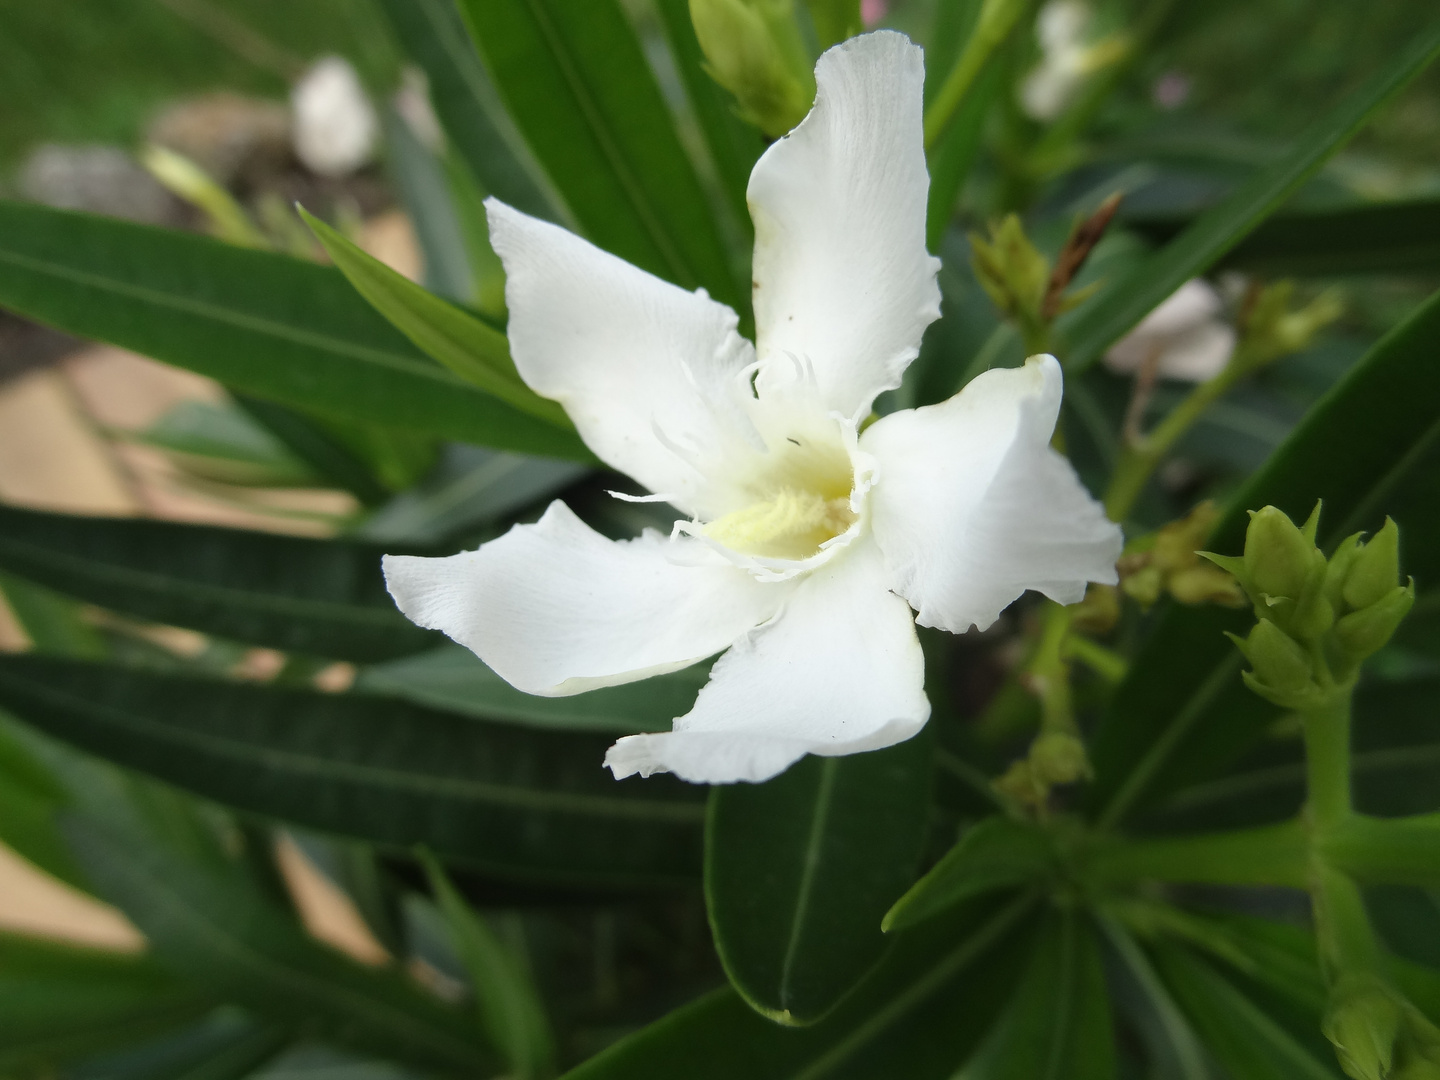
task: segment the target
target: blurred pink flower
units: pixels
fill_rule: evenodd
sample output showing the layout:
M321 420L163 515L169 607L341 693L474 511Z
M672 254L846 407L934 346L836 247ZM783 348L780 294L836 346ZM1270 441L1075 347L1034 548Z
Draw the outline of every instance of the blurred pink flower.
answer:
M888 11L888 0L861 0L861 15L864 26L868 29L873 27L885 17Z

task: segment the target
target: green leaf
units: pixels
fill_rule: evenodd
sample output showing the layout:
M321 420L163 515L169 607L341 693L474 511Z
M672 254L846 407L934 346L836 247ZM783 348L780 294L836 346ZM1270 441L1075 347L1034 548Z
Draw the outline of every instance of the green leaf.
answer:
M1185 948L1163 944L1155 948L1156 963L1164 979L1218 1064L1238 1080L1337 1080L1341 1075L1332 1058L1322 1059L1209 964Z
M83 948L0 931L0 1069L43 1074L56 1064L130 1045L187 1023L214 1007L214 999L183 984L149 957Z
M94 626L85 620L78 604L68 597L19 577L0 574L0 595L29 640L31 647L42 652L96 659L105 656L107 651L104 640ZM0 533L0 544L5 538Z
M534 395L521 381L510 357L504 333L409 279L359 248L352 240L302 209L298 211L340 271L371 305L422 350L470 384L560 427L570 426L560 406Z
M1077 312L1064 331L1065 346L1062 354L1070 370L1083 370L1187 280L1206 271L1307 181L1320 167L1440 54L1440 24L1432 24L1417 32L1393 60L1306 129L1285 154L1191 224L1180 236Z
M30 318L84 337L116 344L213 378L239 391L340 419L411 430L477 444L544 455L589 459L577 436L515 409L471 386L429 360L357 295L337 270L280 255L229 246L204 237L34 206L0 202L0 304Z
M418 485L401 494L370 516L351 535L377 542L436 543L482 525L491 524L571 485L587 473L587 467L576 463L485 451L479 447L449 446L438 469Z
M1357 530L1379 528L1388 512L1399 522L1404 546L1404 569L1422 582L1440 580L1440 515L1434 495L1440 451L1440 367L1434 363L1434 342L1440 335L1440 296L1438 292L1376 345L1307 415L1261 470L1236 493L1208 546L1221 554L1240 551L1250 510L1272 503L1300 521L1322 496L1321 546L1328 548ZM1222 635L1225 630L1243 634L1254 619L1248 612L1172 607L1163 615L1120 686L1091 744L1096 780L1090 792L1091 804L1107 825L1230 764L1261 737L1277 711L1244 688L1238 679L1243 659Z
M686 288L704 287L717 299L739 309L743 296L698 178L681 145L670 114L634 32L616 0L461 0L460 7L506 107L589 239L607 251Z
M433 892L448 925L456 949L470 979L480 1016L493 1043L500 1049L510 1071L521 1080L552 1075L555 1051L554 1040L543 1004L520 959L510 953L481 915L468 905L433 856L423 852L422 861Z
M656 4L667 40L731 209L733 218L748 242L753 233L746 196L750 172L766 146L758 128L739 118L732 97L705 71L705 60L694 30L688 0L657 0Z
M1440 269L1440 200L1432 198L1279 213L1263 223L1226 254L1218 265L1248 270L1266 276L1308 275L1329 276L1357 273L1432 273ZM1187 227L1189 218L1122 218L1126 227L1158 242L1167 241Z
M0 712L0 841L41 870L81 891L89 889L57 827L57 815L67 801L63 786L8 730L9 718Z
M147 429L123 436L129 441L161 449L182 470L203 479L248 486L277 487L322 487L321 478L279 439L241 409L227 403L191 400L177 405Z
M873 975L828 1017L801 1030L779 1026L754 1013L732 989L716 991L619 1042L564 1075L564 1080L731 1080L874 1080L898 1076L908 1080L948 1080L983 1036L1023 961L1025 938L1015 929L1034 904L1023 898L1004 905L977 905L905 936Z
M993 890L1037 883L1052 874L1058 866L1051 833L1028 822L1000 816L984 819L967 830L955 846L887 912L883 926L886 932L906 928L933 916L966 899Z
M328 483L352 494L364 505L371 506L385 501L389 493L366 462L315 418L273 402L238 393L232 395L235 405L277 439Z
M420 651L440 638L405 621L388 597L380 570L381 546L341 540L318 540L171 522L83 517L0 506L0 568L86 601L159 622L188 627L218 636L293 651L358 660L382 659Z
M572 433L573 427L561 406L536 394L521 381L511 360L505 335L474 316L411 281L363 251L337 231L301 209L301 214L330 256L358 292L413 343L461 378L512 407Z
M1376 818L1357 815L1325 839L1322 849L1328 860L1362 882L1413 885L1440 891L1440 813L1403 818Z
M412 223L423 260L425 289L461 303L472 302L474 295L474 282L461 220L450 193L448 180L443 163L421 140L404 117L392 107L385 112L384 123L388 170L394 182L407 215Z
M449 140L475 178L485 189L516 209L557 222L565 218L543 172L503 108L493 84L474 47L452 0L380 0L380 5L403 47L427 75L431 101Z
M120 906L144 933L157 960L199 986L284 1023L301 1017L318 1033L343 1045L469 1075L494 1066L494 1056L464 1015L420 991L396 969L370 969L315 941L286 913L243 885L237 874L220 872L185 856L155 836L131 837L92 817L78 815L66 824L74 853L103 896Z
M999 95L1009 84L1004 77L1006 71L998 64L990 62L979 76L942 137L927 153L931 178L927 206L927 244L931 250L939 250L945 231L953 219L957 199L978 156L986 126L993 113L993 107Z
M811 1023L831 1009L880 958L888 944L880 928L882 917L913 877L927 829L933 745L927 733L889 749L842 757L805 757L779 777L759 785L740 784L716 787L711 794L706 833L706 900L716 947L733 987L760 1013L785 1024Z
M463 646L450 644L421 654L365 668L358 677L354 688L361 692L393 697L454 713L548 729L628 734L669 730L672 719L689 711L708 677L708 666L704 664L637 682L554 699L527 694L512 687Z
M1096 932L1086 917L1073 910L1050 915L1034 943L1032 954L1020 985L979 1049L963 1070L964 1080L1114 1080L1116 1067L1109 998Z
M665 777L616 783L601 767L609 737L552 733L488 723L379 698L294 691L24 656L0 658L0 704L26 723L102 757L155 776L218 802L314 828L404 850L421 843L440 855L513 879L627 887L691 880L699 870L703 790Z

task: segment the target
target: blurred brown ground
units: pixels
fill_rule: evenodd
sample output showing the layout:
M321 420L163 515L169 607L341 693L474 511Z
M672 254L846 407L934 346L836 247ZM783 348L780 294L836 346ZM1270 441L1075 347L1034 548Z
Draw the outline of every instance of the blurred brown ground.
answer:
M348 496L328 491L276 491L257 494L255 510L210 498L186 485L158 451L105 438L106 429L142 430L183 400L216 400L223 392L212 381L110 346L85 345L60 360L34 368L0 384L0 502L82 514L143 516L317 535L326 531L320 520L265 514L263 507L337 514L349 508ZM143 938L121 913L53 879L0 843L0 928L130 952L144 948ZM316 869L297 845L284 837L276 854L299 910L312 933L364 962L383 963L388 957L345 895ZM420 262L411 227L403 215L392 211L367 223L364 247L409 277L418 278ZM0 598L0 651L27 648L26 637ZM257 671L267 666L266 650L254 650Z

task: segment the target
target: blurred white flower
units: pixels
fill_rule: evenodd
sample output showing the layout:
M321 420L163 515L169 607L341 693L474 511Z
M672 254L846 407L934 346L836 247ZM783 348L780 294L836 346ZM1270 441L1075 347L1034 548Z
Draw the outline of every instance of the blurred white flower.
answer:
M301 163L319 176L344 177L366 165L373 157L378 137L378 119L356 72L349 62L339 56L327 56L317 61L298 82L292 92L294 150Z
M1228 362L1236 344L1236 331L1223 317L1224 304L1219 292L1201 279L1191 279L1143 319L1129 334L1114 345L1105 356L1105 366L1118 374L1137 374L1150 365L1158 377L1202 383L1218 374Z
M1124 35L1112 35L1097 41L1091 41L1092 11L1082 0L1051 0L1041 8L1036 20L1036 31L1041 53L1040 63L1030 71L1021 84L1020 99L1023 110L1034 119L1042 121L1054 120L1072 102L1088 77L1123 56L1129 46Z
M518 526L478 550L446 558L386 557L388 587L404 614L465 644L512 685L536 695L567 695L680 669L722 652L692 709L668 732L622 737L605 758L616 777L668 771L695 782L762 781L806 754L839 755L883 747L914 736L930 715L915 621L954 632L987 626L1028 587L1067 604L1081 599L1088 581L1113 582L1122 536L1049 443L1060 403L1062 373L1052 356L983 374L946 403L892 414L862 429L878 393L898 385L927 325L939 315L938 262L925 251L926 172L922 135L923 54L901 34L882 31L849 40L821 56L814 108L796 130L767 149L752 173L747 196L755 220L754 287L757 346L738 336L736 313L706 296L665 283L559 228L489 200L491 238L506 268L510 344L518 371L535 391L562 403L594 454L685 514L670 531L615 543L592 530L557 500L536 524Z

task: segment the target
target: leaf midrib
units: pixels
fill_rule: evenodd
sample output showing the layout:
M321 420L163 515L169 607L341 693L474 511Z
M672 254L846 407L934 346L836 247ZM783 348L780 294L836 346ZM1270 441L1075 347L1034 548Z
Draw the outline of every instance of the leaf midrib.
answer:
M403 795L423 795L455 801L594 817L679 824L699 823L704 817L704 804L622 798L511 787L490 782L426 774L308 755L292 750L279 749L132 715L111 706L77 698L47 684L7 676L0 671L0 684L20 682L21 690L55 707L77 711L91 723L100 723L159 742L201 751L221 760L267 769L293 777L362 784Z
M316 619L368 628L406 630L410 627L393 609L377 606L372 607L335 601L287 596L173 577L162 573L91 560L78 556L0 539L0 553L8 551L47 568L122 588L140 589L169 598L222 603L259 613Z
M203 318L239 329L254 332L342 357L431 381L449 390L477 393L442 367L404 354L372 348L256 315L236 311L216 304L118 280L114 278L0 249L0 262L82 286L94 288L164 309Z
M811 896L821 863L821 850L824 844L826 827L834 799L834 790L841 759L836 757L825 757L822 762L818 787L812 810L810 826L801 862L801 873L796 894L778 988L778 1000L782 1008L788 1011L792 994L791 979L810 908Z

